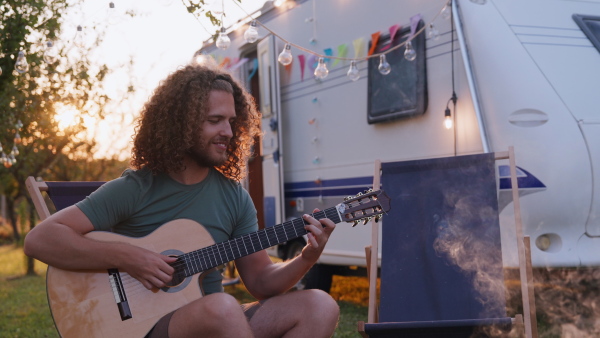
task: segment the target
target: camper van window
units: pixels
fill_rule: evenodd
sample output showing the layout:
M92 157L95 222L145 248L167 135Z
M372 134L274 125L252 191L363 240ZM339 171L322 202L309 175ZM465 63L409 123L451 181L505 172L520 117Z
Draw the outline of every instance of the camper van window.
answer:
M391 73L382 76L378 69L380 58L369 58L368 73L368 111L367 122L371 124L389 121L404 117L423 114L427 108L427 86L425 34L418 34L411 42L416 54L416 59L412 61L406 60L404 56L405 47L401 47L386 54L387 61L391 66ZM410 27L406 27L396 34L394 41L390 41L390 35L380 37L374 53L379 53L404 42L409 37ZM417 30L421 29L424 24L422 20L418 24Z
M596 16L583 15L579 14L573 14L572 19L577 23L580 28L596 48L600 53L600 17Z

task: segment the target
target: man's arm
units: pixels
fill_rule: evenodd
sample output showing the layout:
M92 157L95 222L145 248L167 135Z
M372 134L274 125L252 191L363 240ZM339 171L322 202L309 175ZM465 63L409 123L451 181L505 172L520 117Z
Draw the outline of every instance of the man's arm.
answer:
M305 226L308 233L308 245L302 250L302 254L290 260L283 263L274 264L264 250L255 253L236 260L236 266L246 287L251 294L258 299L262 299L277 295L285 292L295 285L308 271L316 262L320 256L329 237L336 225L330 220L326 218L317 220L307 214L303 217L309 224ZM319 211L315 208L315 212Z
M31 230L25 239L24 254L53 266L64 269L102 269L117 268L128 273L133 277L139 280L146 288L161 287L170 280L174 269L167 264L177 259L161 255L148 250L124 243L98 241L84 237L84 235L94 230L92 223L84 213L76 206L71 206L52 215Z

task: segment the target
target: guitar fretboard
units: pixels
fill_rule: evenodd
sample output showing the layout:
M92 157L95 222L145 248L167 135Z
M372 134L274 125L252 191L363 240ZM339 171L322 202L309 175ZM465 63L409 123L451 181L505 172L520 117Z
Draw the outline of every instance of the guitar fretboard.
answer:
M187 277L213 268L231 261L270 247L302 236L308 234L305 228L306 222L301 218L297 218L265 229L220 243L215 244L204 248L180 255L178 260L173 264L177 266L173 278L174 282L183 280ZM342 222L335 206L312 214L315 219L328 218L336 224Z

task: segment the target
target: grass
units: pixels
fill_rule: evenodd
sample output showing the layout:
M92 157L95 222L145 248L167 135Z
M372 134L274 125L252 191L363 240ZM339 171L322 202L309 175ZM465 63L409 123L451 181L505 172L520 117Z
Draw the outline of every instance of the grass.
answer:
M14 245L2 245L0 249L0 315L0 338L17 337L59 337L55 329L47 303L45 284L45 273L47 266L39 261L35 262L36 276L25 276L26 268L26 259L21 248ZM358 320L367 320L367 310L368 284L366 278L358 277L341 277L335 276L331 295L337 300L341 310L340 323L333 337L337 338L358 336L356 329ZM255 300L245 291L243 285L228 286L226 291L234 296L241 302L247 302Z

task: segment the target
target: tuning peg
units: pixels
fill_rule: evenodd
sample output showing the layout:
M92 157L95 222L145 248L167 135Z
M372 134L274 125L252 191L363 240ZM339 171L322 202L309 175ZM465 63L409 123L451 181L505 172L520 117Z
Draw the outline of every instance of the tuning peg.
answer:
M344 198L344 201L347 201L353 198L352 196L348 196Z
M355 227L357 224L358 226L359 220L354 220L356 221L353 221L352 227Z
M356 195L356 197L359 197L363 195L363 193L362 192L358 192Z
M363 219L363 225L365 225L370 221L372 217L367 217Z
M382 214L379 214L375 216L375 222L377 223L381 220L382 216Z

